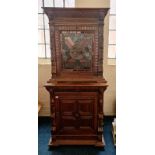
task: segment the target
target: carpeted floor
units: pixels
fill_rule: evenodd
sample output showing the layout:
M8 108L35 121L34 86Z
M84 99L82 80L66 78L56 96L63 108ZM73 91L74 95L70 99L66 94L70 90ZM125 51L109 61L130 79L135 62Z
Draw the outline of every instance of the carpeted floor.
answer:
M90 146L62 146L52 149L54 148L50 149L48 147L48 143L50 136L50 122L49 118L39 118L38 129L38 155L116 155L116 148L113 143L112 134L111 132L112 128L111 124L113 119L112 117L105 117L104 122L104 136L106 145L104 149L101 149Z

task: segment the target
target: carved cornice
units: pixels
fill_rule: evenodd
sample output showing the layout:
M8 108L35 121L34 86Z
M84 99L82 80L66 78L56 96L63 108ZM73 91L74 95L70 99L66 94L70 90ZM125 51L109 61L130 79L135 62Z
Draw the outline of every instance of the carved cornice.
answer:
M95 18L99 20L100 20L104 21L103 20L106 15L108 10L110 9L108 8L57 8L47 7L43 7L43 9L45 13L48 16L49 20L54 20L56 18Z

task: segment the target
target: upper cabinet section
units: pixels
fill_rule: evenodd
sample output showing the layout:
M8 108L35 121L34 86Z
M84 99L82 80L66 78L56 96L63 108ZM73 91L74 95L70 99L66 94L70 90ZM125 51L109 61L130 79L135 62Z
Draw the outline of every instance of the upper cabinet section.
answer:
M52 66L51 65L52 71L52 78L59 77L67 76L74 75L74 73L77 77L77 72L80 77L83 75L102 77L103 75L103 40L104 42L103 34L104 18L107 14L108 8L57 8L43 7L44 11L47 15L49 19L50 35L51 56Z

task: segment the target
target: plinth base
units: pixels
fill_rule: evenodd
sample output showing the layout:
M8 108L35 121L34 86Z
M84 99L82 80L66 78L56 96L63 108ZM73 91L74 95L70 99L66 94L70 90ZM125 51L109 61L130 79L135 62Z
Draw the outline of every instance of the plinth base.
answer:
M56 147L62 145L80 145L78 146L83 145L87 146L86 145L90 146L91 145L97 147L104 147L105 145L104 137L103 139L102 137L102 141L92 140L60 140L52 141L52 138L50 138L48 146L51 147Z

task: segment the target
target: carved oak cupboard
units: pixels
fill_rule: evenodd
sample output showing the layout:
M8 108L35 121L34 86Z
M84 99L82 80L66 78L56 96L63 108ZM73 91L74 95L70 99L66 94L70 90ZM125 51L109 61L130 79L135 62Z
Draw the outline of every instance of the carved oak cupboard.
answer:
M103 35L103 31L104 19L109 8L55 8L43 7L44 11L47 15L49 19L50 35L51 61L51 79L47 82L45 86L50 95L51 127L51 137L49 142L49 146L70 145L93 145L99 147L105 146L103 134L103 120L104 116L103 112L104 92L108 86L106 81L103 76L103 44L104 40Z

